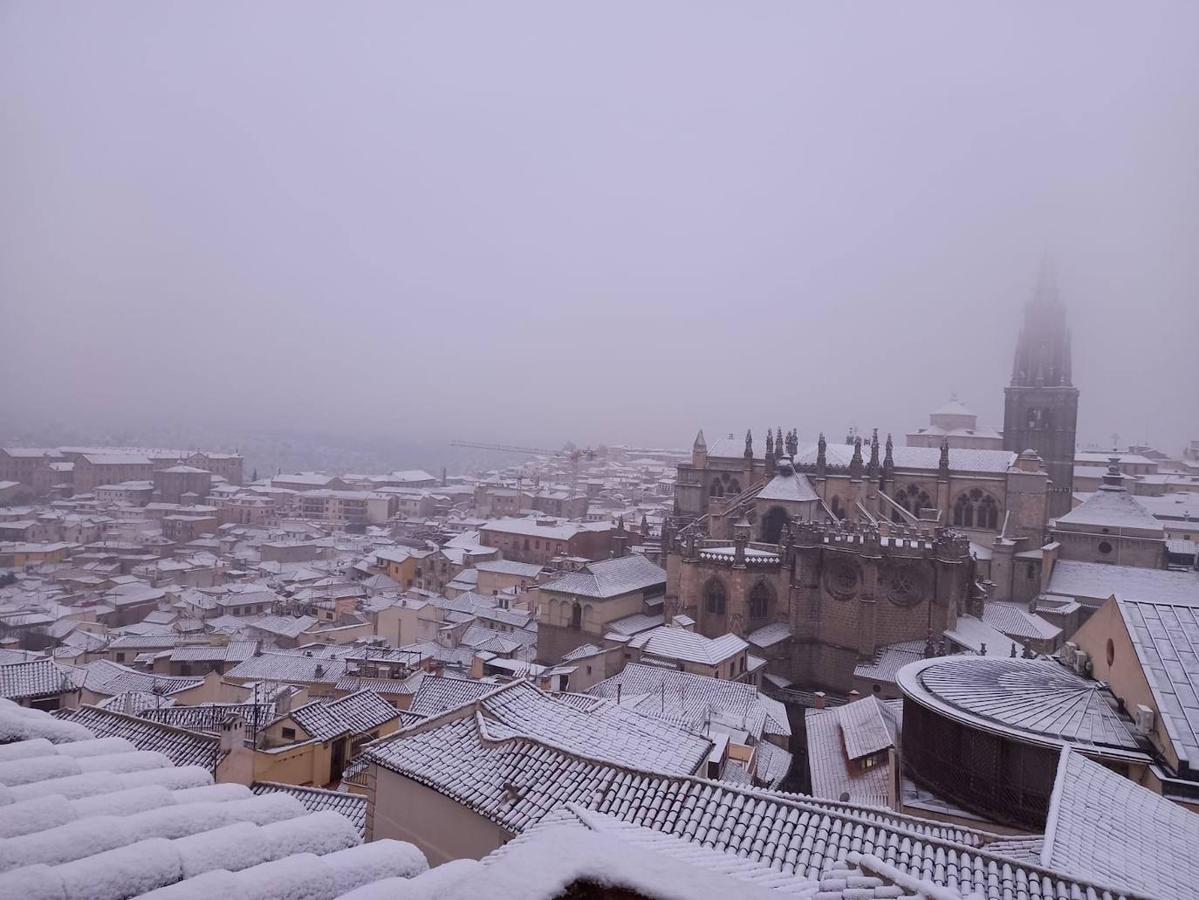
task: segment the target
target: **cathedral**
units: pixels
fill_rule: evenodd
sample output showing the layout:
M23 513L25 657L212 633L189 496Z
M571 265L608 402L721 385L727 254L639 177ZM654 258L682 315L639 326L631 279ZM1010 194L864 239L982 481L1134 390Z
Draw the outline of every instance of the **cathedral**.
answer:
M769 658L770 672L797 684L845 693L855 689L855 668L890 646L918 647L931 656L964 615L976 621L988 599L1011 599L1015 557L1034 555L1044 543L1049 519L1070 510L1078 391L1071 383L1069 334L1055 284L1046 269L1026 309L1006 401L1002 449L995 433L950 440L959 420L947 421L938 446L896 446L891 438L851 436L846 442L801 443L796 430L767 432L761 456L756 452L752 435L707 440L702 431L696 436L689 462L678 465L674 514L663 529L662 556L667 572L665 617L688 616L703 635L738 634ZM990 579L993 557L1006 582L997 586Z

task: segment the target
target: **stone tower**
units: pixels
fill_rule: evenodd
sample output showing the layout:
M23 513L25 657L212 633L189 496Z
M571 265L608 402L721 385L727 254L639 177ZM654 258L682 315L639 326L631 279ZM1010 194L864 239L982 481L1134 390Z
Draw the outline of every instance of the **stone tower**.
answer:
M1070 335L1066 325L1065 309L1059 298L1055 279L1048 265L1043 264L1034 298L1025 306L1023 323L1016 347L1011 384L1005 391L1004 448L1019 453L1027 449L1035 449L1042 459L1051 482L1047 514L1053 517L1068 513L1072 506L1072 486L1079 390L1072 385Z

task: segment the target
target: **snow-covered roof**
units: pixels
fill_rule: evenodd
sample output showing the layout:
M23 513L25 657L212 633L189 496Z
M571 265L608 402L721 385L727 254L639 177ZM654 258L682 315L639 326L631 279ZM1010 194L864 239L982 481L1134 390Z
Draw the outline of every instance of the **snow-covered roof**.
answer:
M1127 886L1141 894L1165 900L1182 900L1194 897L1199 880L1199 816L1066 747L1061 753L1040 862L1046 867L1075 874L1101 884Z
M706 730L709 721L718 721L736 725L756 739L765 734L789 736L791 731L785 707L777 701L759 692L752 684L715 678L652 665L630 663L619 673L592 686L588 695L614 700L619 696L622 705L629 705L638 712L676 722L694 730Z
M1103 485L1099 490L1091 494L1082 504L1056 519L1056 527L1075 526L1110 528L1148 533L1149 536L1164 537L1163 525L1131 494L1124 490L1106 490Z
M61 694L75 689L75 682L70 672L50 659L35 659L0 666L0 698L15 700L29 700Z
M99 737L121 738L138 750L160 752L176 766L197 766L211 770L228 754L221 750L219 737L169 725L114 710L84 705L63 718L83 726Z
M341 814L351 821L361 837L365 836L367 797L363 794L263 781L257 781L249 786L252 793L259 796L273 794L285 794L295 798L310 812L332 811Z
M708 638L696 632L673 626L666 625L635 635L630 641L630 646L638 648L648 655L711 666L717 666L736 655L748 649L748 645L742 638L730 633L714 638Z
M428 868L422 853L410 844L383 839L363 846L359 826L332 809L311 814L301 800L283 791L256 796L244 784L217 784L204 766L175 766L162 753L136 750L123 738L97 738L88 728L0 700L0 734L13 732L3 724L16 718L26 723L26 731L47 736L0 744L0 880L0 897L112 900L134 896L188 898L267 896L333 898L380 879L415 876Z
M844 798L853 803L886 808L892 801L890 783L895 774L889 765L876 765L869 767L851 766L849 753L850 739L864 733L852 725L859 719L876 720L881 728L866 745L875 746L875 752L895 743L896 723L902 707L902 701L879 701L872 696L832 709L806 709L804 722L807 739L807 755L812 792L815 796L832 800Z
M1154 704L1179 759L1193 768L1199 768L1199 711L1196 707L1196 699L1199 695L1199 602L1184 604L1117 598L1117 605L1144 676L1153 694Z
M1072 598L1092 607L1100 605L1113 595L1119 598L1143 598L1174 604L1199 604L1199 573L1191 571L1177 571L1068 560L1060 560L1055 562L1045 594Z
M345 734L364 735L399 717L399 711L390 703L372 691L362 689L333 702L313 701L293 709L288 715L311 737L326 741Z
M443 676L422 675L407 711L424 716L434 716L473 702L496 688L495 684L476 680Z
M806 476L800 472L796 472L787 466L785 471L778 474L767 483L757 495L758 499L785 502L818 502L820 498Z
M542 591L605 599L667 583L665 570L639 553L589 564L580 571L571 573L542 586Z
M312 655L302 652L264 652L241 661L225 674L224 678L245 681L269 680L301 684L323 682L335 683L345 674L346 664L343 660Z
M1070 745L1112 758L1148 763L1129 719L1119 711L1114 697L1102 683L1079 677L1053 659L996 658L964 655L933 658L906 666L898 675L898 683L906 698L947 717L974 724L986 730L998 730L1028 743L1056 748Z
M1089 886L1074 877L989 851L989 845L1006 839L980 830L906 816L887 810L770 791L678 774L654 773L616 765L530 738L485 740L473 716L464 714L371 746L368 759L449 797L519 835L569 803L772 869L781 875L818 879L846 864L853 853L874 856L897 878L929 877L940 890L925 885L925 895L944 899L977 893L988 900L1020 896L1062 900L1089 895ZM385 752L401 742L407 746L401 756ZM744 890L734 890L731 896L747 896Z

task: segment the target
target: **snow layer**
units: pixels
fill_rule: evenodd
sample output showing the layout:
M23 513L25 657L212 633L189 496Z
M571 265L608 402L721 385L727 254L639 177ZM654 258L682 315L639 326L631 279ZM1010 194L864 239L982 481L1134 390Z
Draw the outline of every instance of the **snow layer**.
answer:
M53 828L71 821L78 817L72 803L60 795L51 796L20 801L5 806L0 813L0 839L5 839L21 835Z
M23 708L7 700L0 701L0 744L41 738L55 744L92 739L93 735L90 730L78 724L58 719L43 711Z
M131 742L124 738L112 736L63 744L59 745L51 751L61 756L69 756L77 758L133 752L137 749Z
M428 864L424 854L415 846L407 842L386 839L331 853L321 858L322 863L333 873L337 896L363 885L389 877L411 878L428 870Z
M168 757L157 751L133 751L107 755L87 756L76 760L82 772L104 771L116 773L123 773L171 767L172 763Z
M462 859L451 861L431 869L415 878L388 878L363 886L343 895L339 900L445 900L452 897L470 896L458 888L459 884L469 877L482 870L482 864L475 860ZM488 892L486 896L497 896Z
M13 760L0 763L0 783L12 787L45 780L79 774L82 770L78 761L70 758L52 755L42 757Z
M164 839L153 839L107 851L55 867L55 871L62 879L68 900L122 900L173 882L181 877L179 856L172 842Z
M0 762L44 756L54 753L54 745L44 738L29 739L6 744L0 744Z

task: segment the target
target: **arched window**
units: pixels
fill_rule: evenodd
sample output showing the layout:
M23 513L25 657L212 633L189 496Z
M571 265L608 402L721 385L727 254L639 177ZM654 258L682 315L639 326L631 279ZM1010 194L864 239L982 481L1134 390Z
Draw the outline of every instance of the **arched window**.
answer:
M578 603L574 603L571 610L571 627L577 629L581 629L582 625L582 608Z
M724 493L724 488L719 480L713 480L709 489L709 495L712 497L723 497Z
M736 495L741 493L741 488L738 479L734 478L729 482L728 493L731 495Z
M752 625L762 624L769 618L773 599L773 591L767 582L759 582L751 591L749 597L749 618Z
M974 528L996 530L999 524L999 507L997 501L990 495L978 488L974 488L957 496L953 506L952 521L955 526L966 528Z
M992 530L996 530L998 526L998 506L994 498L989 495L984 495L977 508L977 519L978 527Z
M845 518L842 504L838 496L834 496L829 504L833 516L839 520Z
M763 518L760 534L762 542L775 544L779 543L784 525L788 520L787 512L780 506L772 506Z
M712 579L707 582L704 591L704 603L706 612L715 615L724 615L727 607L727 596L723 585L718 579Z
M932 506L932 502L927 492L923 490L916 484L910 484L897 492L893 498L895 503L914 516L919 517L921 510ZM905 518L897 511L892 511L892 520L901 524Z
M953 525L961 527L972 528L974 524L974 508L969 497L965 494L961 494L955 502L953 510Z

